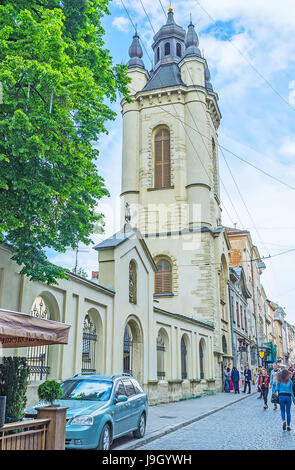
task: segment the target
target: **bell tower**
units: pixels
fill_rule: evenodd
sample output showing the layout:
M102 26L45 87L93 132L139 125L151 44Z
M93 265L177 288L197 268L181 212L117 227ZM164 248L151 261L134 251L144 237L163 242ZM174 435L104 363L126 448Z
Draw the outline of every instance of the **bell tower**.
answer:
M200 52L198 36L191 20L186 31L176 23L170 6L167 21L154 36L153 46L154 60L152 70L148 72L142 60L142 49L136 32L129 50L128 74L131 79L130 88L132 103L122 102L123 131L122 182L122 211L121 226L124 224L125 204L129 203L131 214L131 226L141 231L158 267L155 279L155 297L161 309L213 324L215 328L215 350L221 350L220 338L221 318L229 315L229 305L223 298L221 282L223 270L227 271L228 240L221 224L221 210L220 206L217 132L221 117L218 105L218 96L212 86L207 62ZM227 344L232 343L228 336Z

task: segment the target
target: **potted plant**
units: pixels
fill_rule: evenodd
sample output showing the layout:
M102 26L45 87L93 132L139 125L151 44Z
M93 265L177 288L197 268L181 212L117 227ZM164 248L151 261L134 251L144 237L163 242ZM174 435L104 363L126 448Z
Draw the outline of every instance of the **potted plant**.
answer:
M5 414L5 422L9 423L13 422L22 421L27 400L26 393L27 393L28 381L30 371L25 357L3 357L0 366L0 422ZM6 404L3 403L5 400Z
M40 400L47 402L49 407L53 407L60 406L54 404L54 401L60 399L63 395L62 389L60 384L57 382L53 380L47 380L38 387L38 395Z

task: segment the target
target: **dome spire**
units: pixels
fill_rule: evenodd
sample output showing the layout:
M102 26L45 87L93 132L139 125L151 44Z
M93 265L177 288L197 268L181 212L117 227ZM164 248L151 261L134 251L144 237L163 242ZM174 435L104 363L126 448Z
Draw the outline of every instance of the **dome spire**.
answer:
M141 58L142 58L143 54L142 48L139 40L139 36L137 32L137 26L136 29L135 33L133 37L133 40L130 47L129 48L129 53L130 59L127 64L128 68L135 67L140 67L144 68L144 64Z
M200 57L201 57L201 53L198 47L199 45L199 41L198 36L195 30L195 28L192 22L192 17L190 13L190 21L186 35L185 42L186 47L185 56L196 55Z

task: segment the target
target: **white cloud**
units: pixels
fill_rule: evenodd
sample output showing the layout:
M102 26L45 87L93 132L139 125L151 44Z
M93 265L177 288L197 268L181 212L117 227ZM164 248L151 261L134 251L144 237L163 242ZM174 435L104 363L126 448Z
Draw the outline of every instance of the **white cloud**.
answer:
M116 27L119 31L126 32L128 32L130 29L130 23L128 18L124 17L115 17L112 23L112 25Z
M295 138L286 137L282 145L279 150L279 153L282 155L286 156L295 157Z

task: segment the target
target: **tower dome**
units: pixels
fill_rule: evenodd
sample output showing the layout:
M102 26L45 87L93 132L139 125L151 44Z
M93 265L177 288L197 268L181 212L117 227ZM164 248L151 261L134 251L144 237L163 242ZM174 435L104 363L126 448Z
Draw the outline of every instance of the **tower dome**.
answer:
M195 28L191 20L186 34L185 41L185 45L186 47L184 56L187 57L187 56L196 55L200 57L201 57L201 53L199 47L198 49L199 44L199 41L198 36L195 30Z
M130 59L127 64L128 68L136 67L140 67L144 68L144 64L142 60L143 53L142 49L137 31L133 37L133 40L130 47L129 48L129 53Z
M161 27L159 31L155 34L154 38L154 42L152 46L154 53L154 70L158 68L160 65L172 63L178 63L183 56L185 48L185 30L180 26L175 23L174 17L173 8L169 7L168 11L167 20L166 24Z

